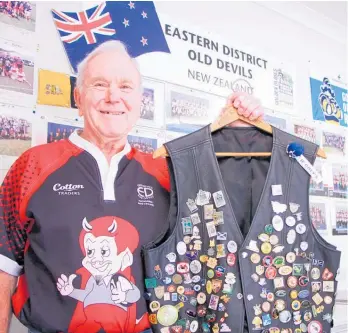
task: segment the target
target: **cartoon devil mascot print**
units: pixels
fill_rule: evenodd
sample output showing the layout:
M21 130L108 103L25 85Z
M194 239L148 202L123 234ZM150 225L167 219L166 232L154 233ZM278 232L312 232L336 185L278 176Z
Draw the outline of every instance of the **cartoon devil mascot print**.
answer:
M138 246L139 240L139 235L135 227L128 222L118 217L109 216L98 218L90 222L84 217L82 224L83 228L79 237L79 243L84 257L82 261L83 267L75 272L82 277L81 289L74 288L73 281L77 275L73 274L69 276L62 274L57 283L57 287L61 295L75 298L78 302L68 329L68 333L98 333L101 329L108 333L121 333L140 332L150 327L147 313L140 318L136 318L136 303L141 297L140 291L136 286L131 270L133 262L133 253Z

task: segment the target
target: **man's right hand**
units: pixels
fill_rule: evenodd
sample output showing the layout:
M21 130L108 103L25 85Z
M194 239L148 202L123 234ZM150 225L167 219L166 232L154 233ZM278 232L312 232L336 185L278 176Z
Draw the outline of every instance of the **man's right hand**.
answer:
M67 296L71 294L74 290L75 289L73 286L73 281L77 276L74 274L70 275L68 279L67 276L63 274L62 274L60 278L58 278L57 287L62 296Z
M11 312L11 298L17 284L17 277L8 274L0 270L0 333L8 333L8 331L12 315Z

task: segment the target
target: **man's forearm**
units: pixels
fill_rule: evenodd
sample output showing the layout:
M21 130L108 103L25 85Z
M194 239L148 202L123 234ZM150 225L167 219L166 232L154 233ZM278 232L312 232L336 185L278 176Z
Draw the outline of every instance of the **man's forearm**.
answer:
M17 282L17 278L9 275L5 273L0 270L0 333L8 333L11 317L12 317L11 312L11 297L14 291Z

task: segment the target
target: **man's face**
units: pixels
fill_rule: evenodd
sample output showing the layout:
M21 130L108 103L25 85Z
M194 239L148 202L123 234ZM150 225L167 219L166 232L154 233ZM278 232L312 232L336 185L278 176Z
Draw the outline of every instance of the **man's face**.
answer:
M116 51L108 51L98 55L89 61L86 68L84 78L82 85L82 89L75 89L75 99L79 108L80 116L84 116L85 125L84 130L89 136L93 136L102 141L125 138L137 121L140 115L140 110L142 93L140 85L140 74L132 61L128 56Z

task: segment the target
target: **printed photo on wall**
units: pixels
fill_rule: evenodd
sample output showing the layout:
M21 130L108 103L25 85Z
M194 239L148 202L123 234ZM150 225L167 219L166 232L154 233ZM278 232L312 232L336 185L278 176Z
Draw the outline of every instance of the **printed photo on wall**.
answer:
M64 139L67 139L70 135L72 133L77 129L81 129L81 127L62 124L50 122L48 122L47 127L47 143L57 142Z
M209 108L210 104L209 99L197 96L193 94L183 93L176 91L170 91L170 101L169 105L167 109L166 118L166 130L171 131L189 133L194 131L209 123Z
M316 159L314 166L317 171L321 176L322 177L322 181L320 183L314 182L312 178L310 178L310 182L309 193L310 195L319 196L328 196L328 182L326 177L326 173L324 173L323 164L321 160L320 159Z
M345 136L339 134L323 131L323 150L329 154L332 154L344 156L346 147L345 148L346 140Z
M21 47L14 43L0 39L0 88L3 89L33 95L34 66L34 55L29 51Z
M284 70L277 68L273 68L273 82L274 90L275 106L284 106L292 109L294 105L294 90L293 86L294 84L292 76Z
M131 146L140 151L145 153L149 153L152 154L157 148L157 139L155 138L150 138L141 136L129 135L128 136L128 140Z
M339 235L348 235L348 226L347 228L348 220L348 207L347 203L335 202L334 209L333 223L332 230L332 235L336 236Z
M310 216L313 226L315 227L318 232L324 233L328 232L328 224L327 217L326 206L324 202L316 202L310 201Z
M24 152L31 147L32 135L32 124L28 120L13 116L1 114L0 117L0 155L15 156L19 156Z
M143 119L152 120L154 120L155 107L154 94L154 90L149 88L144 88L143 90L143 94L142 98L141 107L140 117Z
M331 196L339 198L347 198L348 194L348 169L347 165L337 164L333 164L332 167L332 184L330 194Z
M317 142L316 132L315 128L309 127L302 125L294 124L294 134L299 137L305 140L315 143Z
M36 2L16 1L0 1L0 22L15 26L15 27L35 32L36 16Z
M264 121L270 124L279 129L286 131L287 127L287 123L286 119L274 116L268 113L265 113L263 119L264 117Z

